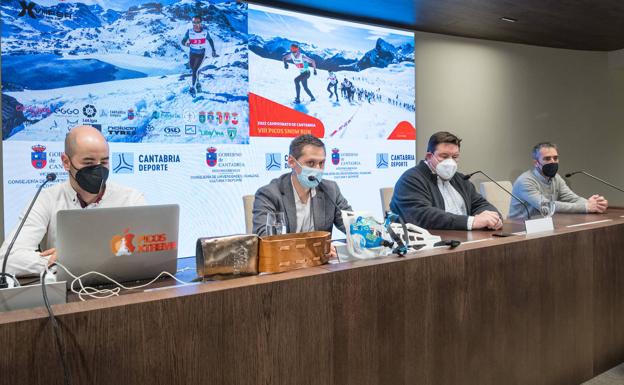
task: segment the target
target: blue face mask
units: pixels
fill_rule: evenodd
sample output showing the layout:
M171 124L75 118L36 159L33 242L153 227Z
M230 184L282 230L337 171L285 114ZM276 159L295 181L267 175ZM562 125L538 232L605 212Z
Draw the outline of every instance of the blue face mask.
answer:
M296 175L300 184L307 188L315 188L319 184L322 179L323 175L323 170L306 166L301 165L296 159L295 162L302 168L301 173L297 173ZM316 180L309 180L311 176L316 178Z

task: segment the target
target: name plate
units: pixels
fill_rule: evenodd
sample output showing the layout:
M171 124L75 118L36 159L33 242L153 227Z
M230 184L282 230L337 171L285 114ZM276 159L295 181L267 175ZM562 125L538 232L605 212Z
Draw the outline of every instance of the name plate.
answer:
M534 219L525 221L526 233L527 235L554 230L554 226L553 224L552 217L543 217L545 218Z

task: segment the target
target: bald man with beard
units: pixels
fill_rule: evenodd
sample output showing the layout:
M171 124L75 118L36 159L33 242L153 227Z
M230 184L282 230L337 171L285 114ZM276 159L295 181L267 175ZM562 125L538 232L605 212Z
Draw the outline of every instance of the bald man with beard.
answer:
M38 274L48 265L52 264L57 258L55 247L56 239L56 213L60 210L101 208L145 205L145 197L136 190L107 181L109 173L109 146L104 136L95 127L83 125L75 127L66 135L64 151L61 157L63 166L69 175L69 180L44 189L35 203L11 251L7 265L7 272L16 275ZM8 244L15 234L15 227L6 238L0 250L0 256L4 257ZM23 219L25 208L18 219L18 224ZM61 262L63 256L57 256Z

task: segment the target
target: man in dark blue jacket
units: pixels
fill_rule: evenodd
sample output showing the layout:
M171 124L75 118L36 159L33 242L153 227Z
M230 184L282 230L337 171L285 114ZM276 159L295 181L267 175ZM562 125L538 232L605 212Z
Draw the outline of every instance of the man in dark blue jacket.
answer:
M457 160L460 154L460 147L461 139L448 132L437 132L430 137L425 159L416 166L406 171L401 177L396 184L390 207L393 212L399 215L406 221L427 229L471 230L478 229L498 229L502 227L502 220L499 211L479 194L472 183L464 178L462 174L457 174Z

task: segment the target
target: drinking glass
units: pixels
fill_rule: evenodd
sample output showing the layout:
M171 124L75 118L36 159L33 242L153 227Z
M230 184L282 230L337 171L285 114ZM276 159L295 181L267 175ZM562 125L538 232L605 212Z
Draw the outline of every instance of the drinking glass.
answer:
M543 217L551 217L555 212L556 200L555 200L553 195L551 194L543 194L541 199L540 206L540 212Z
M266 228L266 232L269 236L273 235L286 234L286 229L285 212L276 212L278 213L269 212L267 213Z

